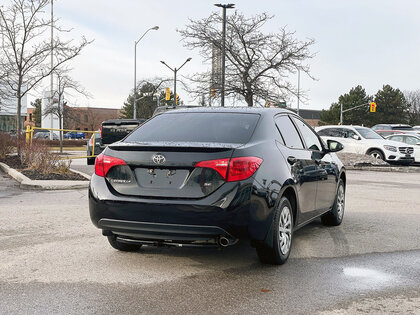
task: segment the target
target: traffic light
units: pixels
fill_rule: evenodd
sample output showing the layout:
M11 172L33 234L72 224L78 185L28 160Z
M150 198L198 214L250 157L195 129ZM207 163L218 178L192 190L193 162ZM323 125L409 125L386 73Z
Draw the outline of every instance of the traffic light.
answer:
M165 95L165 100L168 100L166 101L170 100L170 88L166 88Z
M266 103L265 107L270 107L271 103L270 101L266 101Z
M211 89L210 93L212 98L215 98L216 96L216 89Z
M375 102L371 102L370 105L370 112L376 112L376 103Z

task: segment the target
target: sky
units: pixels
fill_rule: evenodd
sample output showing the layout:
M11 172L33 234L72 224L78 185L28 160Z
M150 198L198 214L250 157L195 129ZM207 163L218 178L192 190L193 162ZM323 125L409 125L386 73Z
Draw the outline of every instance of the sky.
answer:
M309 0L231 0L237 10L247 16L267 12L275 16L265 27L266 32L276 32L285 25L288 31L295 31L296 38L303 40L310 38L316 40L311 51L317 54L309 63L314 80L302 74L300 85L307 98L300 108L315 109L327 109L342 94L347 93L352 87L361 84L369 95L374 95L385 83L404 91L420 89L420 18L420 1L416 0L319 0L315 1ZM92 95L91 99L77 98L72 101L79 106L88 106L120 108L134 86L134 42L149 28L158 25L160 30L150 32L137 44L137 78L171 77L172 73L159 61L163 60L173 67L179 67L189 56L193 59L180 71L179 75L188 75L207 68L199 54L184 47L176 30L185 27L189 19L198 19L206 17L212 12L221 10L213 5L216 1L198 0L121 0L117 1L103 0L55 0L54 5L55 14L63 26L72 28L72 32L66 35L76 40L82 36L94 40L72 64L72 77L83 85ZM178 94L188 104L198 103L181 89ZM297 74L289 76L291 82L297 85ZM292 98L288 106L295 108L298 100Z

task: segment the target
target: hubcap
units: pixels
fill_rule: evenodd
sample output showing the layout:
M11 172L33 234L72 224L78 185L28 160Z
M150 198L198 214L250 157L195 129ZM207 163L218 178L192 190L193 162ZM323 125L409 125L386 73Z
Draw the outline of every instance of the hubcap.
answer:
M341 221L342 217L343 217L345 200L344 188L343 185L340 185L338 190L337 197L337 215L339 220Z
M372 157L376 159L382 159L379 153L375 152L371 154Z
M280 250L283 255L285 255L289 252L291 244L291 239L292 235L291 230L292 225L291 218L291 211L288 206L284 206L281 211L279 222L279 236Z

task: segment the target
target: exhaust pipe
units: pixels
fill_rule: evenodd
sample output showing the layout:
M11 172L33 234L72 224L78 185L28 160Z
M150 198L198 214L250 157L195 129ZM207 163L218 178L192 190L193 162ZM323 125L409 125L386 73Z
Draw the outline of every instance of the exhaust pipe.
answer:
M222 247L227 247L229 244L229 240L225 237L224 236L220 236L218 240L219 245Z

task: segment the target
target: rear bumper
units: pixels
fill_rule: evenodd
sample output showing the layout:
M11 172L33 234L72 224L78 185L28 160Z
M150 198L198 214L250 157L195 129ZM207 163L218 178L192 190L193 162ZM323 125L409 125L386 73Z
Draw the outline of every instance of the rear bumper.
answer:
M264 197L256 196L253 192L252 180L250 183L235 184L223 186L208 197L197 200L186 200L174 199L166 200L123 196L111 190L105 179L94 174L91 179L89 194L89 209L91 219L94 225L103 230L105 235L116 235L141 240L189 242L214 240L222 236L233 242L239 238L250 238L256 240L264 240L271 225L273 210L267 203Z
M176 243L182 244L194 242L211 243L217 244L219 239L223 237L227 239L227 245L235 243L236 239L226 231L219 227L215 226L189 225L156 223L146 222L141 222L107 219L100 219L97 226L102 229L104 235L116 235L127 242L134 242L137 240L146 241L146 243L155 241L157 244L165 242L165 244Z

